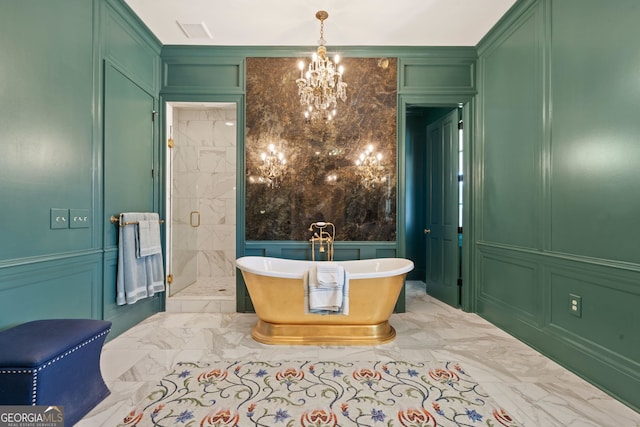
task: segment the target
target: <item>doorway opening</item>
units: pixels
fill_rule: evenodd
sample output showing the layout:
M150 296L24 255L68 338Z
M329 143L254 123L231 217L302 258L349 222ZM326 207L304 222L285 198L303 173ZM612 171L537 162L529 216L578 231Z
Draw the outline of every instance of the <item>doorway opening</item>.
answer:
M236 168L237 136L237 104L233 102L167 102L165 106L165 130L167 138L166 172L166 224L167 272L168 276L167 309L173 311L234 311L236 286L235 268L236 248ZM170 300L182 302L171 305Z
M462 260L464 197L464 145L463 104L440 106L408 106L406 111L407 217L407 255L417 265L412 279L425 281L427 294L455 307L462 307L463 264Z

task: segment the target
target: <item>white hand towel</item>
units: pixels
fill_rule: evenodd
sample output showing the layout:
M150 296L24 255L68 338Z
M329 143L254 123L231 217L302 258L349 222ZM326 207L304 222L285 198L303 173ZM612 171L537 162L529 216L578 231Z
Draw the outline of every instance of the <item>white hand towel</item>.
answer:
M343 304L343 287L338 285L332 286L323 286L319 284L317 279L318 271L317 267L314 266L309 269L308 274L308 292L309 312L339 312Z
M342 286L344 281L344 274L343 267L337 264L324 262L318 264L316 268L317 281L320 287L324 287L337 288Z
M349 315L349 278L347 273L342 268L343 274L342 279L345 284L334 290L323 288L317 283L317 279L313 278L317 276L317 269L312 267L307 270L303 276L304 296L304 310L305 314L340 315ZM323 295L322 291L331 291L332 300L327 301L327 293ZM340 302L340 297L335 294L337 290L343 296ZM313 297L309 296L313 293Z

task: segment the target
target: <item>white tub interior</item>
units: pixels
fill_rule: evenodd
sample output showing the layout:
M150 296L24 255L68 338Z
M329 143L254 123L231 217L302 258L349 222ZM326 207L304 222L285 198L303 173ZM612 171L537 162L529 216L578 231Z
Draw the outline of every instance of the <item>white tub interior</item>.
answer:
M297 279L302 279L305 272L315 263L325 263L328 261L313 261L293 260L269 257L248 256L239 258L235 261L237 266L240 270L255 274L267 276ZM400 258L380 258L376 259L341 261L333 262L340 265L345 269L350 279L361 279L393 276L406 273L412 270L414 265L411 260Z

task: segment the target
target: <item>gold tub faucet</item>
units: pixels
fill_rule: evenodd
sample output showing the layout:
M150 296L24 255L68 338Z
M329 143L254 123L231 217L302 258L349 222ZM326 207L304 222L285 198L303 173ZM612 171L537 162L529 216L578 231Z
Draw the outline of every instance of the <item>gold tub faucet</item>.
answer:
M311 224L308 229L309 231L313 232L313 236L309 240L312 244L312 261L315 261L315 244L318 243L318 253L326 253L326 261L333 261L333 245L335 238L335 227L333 223L321 221L318 221ZM327 231L328 227L331 232Z

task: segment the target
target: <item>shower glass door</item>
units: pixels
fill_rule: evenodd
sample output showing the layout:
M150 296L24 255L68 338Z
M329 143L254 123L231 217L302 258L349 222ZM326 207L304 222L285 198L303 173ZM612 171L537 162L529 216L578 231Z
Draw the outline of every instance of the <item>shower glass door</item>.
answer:
M196 192L197 184L194 179L195 175L193 160L197 155L193 146L189 144L185 136L181 133L178 125L180 109L168 103L166 108L168 145L167 165L168 185L169 192L168 197L169 224L167 236L167 267L171 280L169 287L169 297L173 296L190 285L195 283L197 279L197 266L198 234L191 213L198 210L198 201Z
M166 105L167 135L169 140L173 140L167 156L168 182L169 193L167 202L171 220L167 238L171 261L168 270L172 276L169 297L174 296L178 292L185 297L196 295L205 297L228 296L229 292L235 293L236 221L236 119L237 103L225 102L173 102Z

